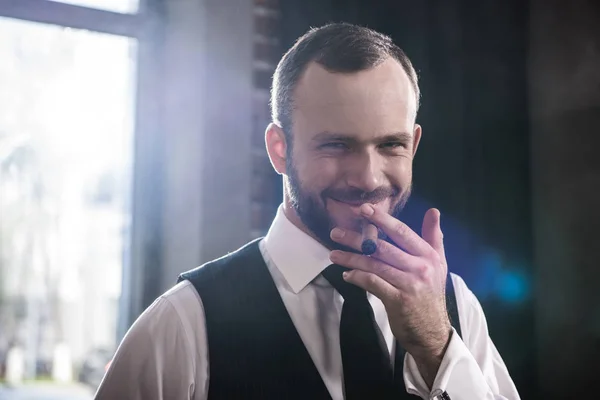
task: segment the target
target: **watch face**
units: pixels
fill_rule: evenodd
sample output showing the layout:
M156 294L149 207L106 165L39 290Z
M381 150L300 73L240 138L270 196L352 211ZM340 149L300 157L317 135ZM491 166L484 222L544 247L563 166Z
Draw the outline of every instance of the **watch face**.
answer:
M436 400L451 400L451 399L447 392L439 389L437 389L433 391L433 399Z

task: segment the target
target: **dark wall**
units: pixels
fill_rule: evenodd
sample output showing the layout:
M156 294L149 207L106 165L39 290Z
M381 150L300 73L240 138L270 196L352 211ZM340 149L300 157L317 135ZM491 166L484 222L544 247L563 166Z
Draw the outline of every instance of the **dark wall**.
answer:
M365 25L390 35L409 55L420 75L422 94L422 106L418 120L423 127L423 138L415 163L414 177L415 191L403 218L419 233L424 211L432 205L442 210L442 220L450 270L462 276L481 301L487 316L491 335L509 368L523 398L536 398L534 336L532 242L527 87L527 45L528 11L526 3L518 0L502 1L348 1L299 0L281 2L282 49L289 47L295 39L310 27L329 22L345 21Z
M554 0L532 0L531 8L529 67L531 110L532 172L534 195L535 259L538 287L536 314L539 327L537 333L539 375L542 382L544 394L553 398L572 398L599 397L586 389L597 386L600 354L600 303L598 251L600 219L600 134L600 2L593 0L581 0L566 2Z

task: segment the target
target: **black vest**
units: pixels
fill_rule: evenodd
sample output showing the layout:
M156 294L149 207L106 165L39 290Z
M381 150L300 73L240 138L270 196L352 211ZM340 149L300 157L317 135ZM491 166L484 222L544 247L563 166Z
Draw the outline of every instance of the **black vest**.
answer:
M208 398L220 400L247 399L292 399L331 400L331 396L293 324L265 263L258 245L259 240L255 240L235 252L180 275L178 281L188 280L192 283L202 299L205 314L210 368ZM447 299L448 309L454 329L460 334L460 328L453 286L448 275ZM397 351L395 365L396 372L401 378L404 352L396 342ZM403 380L398 378L399 383L405 390Z

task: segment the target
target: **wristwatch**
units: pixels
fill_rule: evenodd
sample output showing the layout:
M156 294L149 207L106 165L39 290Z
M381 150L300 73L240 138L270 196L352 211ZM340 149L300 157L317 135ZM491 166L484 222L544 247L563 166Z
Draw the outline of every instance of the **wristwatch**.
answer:
M452 400L446 391L442 391L438 389L432 393L432 398L431 396L430 400Z

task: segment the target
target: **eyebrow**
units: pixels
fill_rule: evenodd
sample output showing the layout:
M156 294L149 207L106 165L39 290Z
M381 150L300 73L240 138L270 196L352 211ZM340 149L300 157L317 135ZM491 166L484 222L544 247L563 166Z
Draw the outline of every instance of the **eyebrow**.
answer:
M322 131L315 135L312 140L320 142L331 141L358 142L355 135L350 134L346 133L326 131ZM375 138L375 141L379 143L394 142L409 142L413 140L413 135L409 133L405 132L395 132L380 136Z

